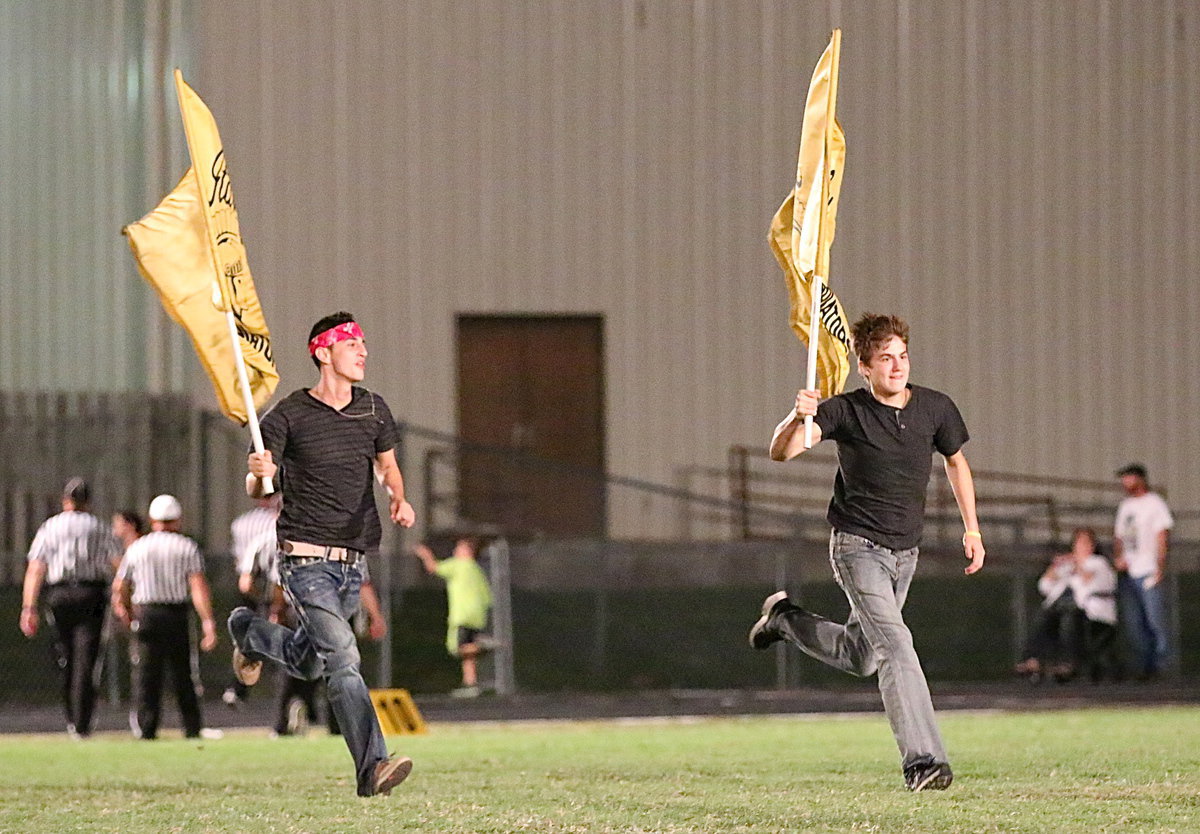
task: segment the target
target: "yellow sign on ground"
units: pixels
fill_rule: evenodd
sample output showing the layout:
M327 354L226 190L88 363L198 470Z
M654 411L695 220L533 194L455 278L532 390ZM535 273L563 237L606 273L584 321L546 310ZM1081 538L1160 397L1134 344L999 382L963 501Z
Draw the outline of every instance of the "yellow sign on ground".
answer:
M372 689L369 693L384 735L423 734L427 732L427 726L407 689Z

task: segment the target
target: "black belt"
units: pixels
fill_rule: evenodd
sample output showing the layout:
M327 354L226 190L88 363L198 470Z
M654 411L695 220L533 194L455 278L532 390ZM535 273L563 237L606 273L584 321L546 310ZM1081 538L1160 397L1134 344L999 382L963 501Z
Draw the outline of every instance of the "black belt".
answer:
M54 583L49 583L46 585L47 589L64 588L89 588L104 589L109 587L109 583L103 580L68 580Z

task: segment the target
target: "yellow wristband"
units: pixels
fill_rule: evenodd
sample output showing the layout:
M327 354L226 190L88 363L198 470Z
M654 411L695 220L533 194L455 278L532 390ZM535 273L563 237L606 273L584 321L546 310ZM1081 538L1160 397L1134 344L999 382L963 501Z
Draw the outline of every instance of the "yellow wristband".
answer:
M964 532L963 537L973 537L977 538L982 539L982 535L980 531L974 530L969 530Z

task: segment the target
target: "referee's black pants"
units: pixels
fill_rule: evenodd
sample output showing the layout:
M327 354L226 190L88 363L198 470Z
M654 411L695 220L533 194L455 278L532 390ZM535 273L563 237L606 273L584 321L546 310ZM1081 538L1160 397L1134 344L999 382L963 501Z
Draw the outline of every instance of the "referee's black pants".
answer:
M187 737L198 737L202 726L201 712L191 665L191 641L189 633L189 606L185 603L145 604L137 608L136 638L138 642L138 704L137 709L138 733L142 739L156 739L159 725L164 678L169 670L180 711L184 732Z
M108 597L108 583L106 582L48 585L46 597L56 631L55 650L59 667L62 673L62 695L67 721L81 735L87 736L91 731L96 695L94 677Z

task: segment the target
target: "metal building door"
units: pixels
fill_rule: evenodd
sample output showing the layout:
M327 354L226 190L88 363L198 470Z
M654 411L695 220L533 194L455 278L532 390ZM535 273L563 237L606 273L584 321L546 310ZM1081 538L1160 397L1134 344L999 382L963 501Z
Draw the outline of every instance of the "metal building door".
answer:
M468 444L459 458L460 512L468 520L498 524L510 535L595 536L604 534L606 513L604 484L605 452L603 321L601 316L459 315L457 323L458 433Z

